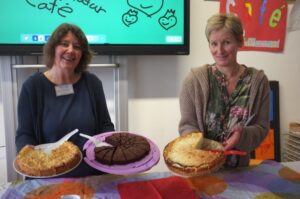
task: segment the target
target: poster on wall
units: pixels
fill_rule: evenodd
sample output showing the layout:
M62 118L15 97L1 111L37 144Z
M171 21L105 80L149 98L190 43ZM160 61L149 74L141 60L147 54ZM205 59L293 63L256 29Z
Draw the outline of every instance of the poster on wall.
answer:
M286 30L286 26L287 12L288 8L286 0L224 0L220 0L220 13L234 13L238 15L241 19L243 23L244 29L244 46L239 50L273 51L271 52L282 52L284 47L284 43Z

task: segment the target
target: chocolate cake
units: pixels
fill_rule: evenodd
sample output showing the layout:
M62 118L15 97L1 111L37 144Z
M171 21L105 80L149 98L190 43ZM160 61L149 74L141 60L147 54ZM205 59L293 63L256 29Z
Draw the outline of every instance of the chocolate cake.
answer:
M150 145L146 138L135 134L124 132L118 132L120 133L115 133L105 138L105 142L106 142L112 145L112 147L109 146L95 147L94 152L95 150L95 160L102 164L111 165L121 165L131 163L140 160L150 153Z

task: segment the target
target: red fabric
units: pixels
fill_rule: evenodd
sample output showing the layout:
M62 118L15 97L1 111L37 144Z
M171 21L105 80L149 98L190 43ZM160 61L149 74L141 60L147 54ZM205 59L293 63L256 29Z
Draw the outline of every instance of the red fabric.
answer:
M186 181L182 178L176 176L172 176L172 177L157 179L146 181L141 181L125 183L118 185L118 189L121 199L142 199L140 198L147 199L200 199L195 193L189 186Z

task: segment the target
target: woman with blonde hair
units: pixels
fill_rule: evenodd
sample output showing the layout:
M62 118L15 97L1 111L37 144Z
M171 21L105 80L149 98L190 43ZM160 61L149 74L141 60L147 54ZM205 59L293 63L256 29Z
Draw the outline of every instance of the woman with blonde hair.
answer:
M206 138L218 141L223 143L225 150L235 149L248 152L248 156L237 156L233 155L227 156L225 167L247 166L249 164L250 154L263 140L267 134L269 129L269 82L267 77L263 71L238 63L237 58L237 53L239 49L243 44L243 28L242 23L239 17L233 14L216 14L208 19L205 33L208 41L210 52L215 62L212 64L207 64L201 67L193 68L185 79L180 94L180 103L181 119L179 125L179 131L181 135L197 131L202 132Z

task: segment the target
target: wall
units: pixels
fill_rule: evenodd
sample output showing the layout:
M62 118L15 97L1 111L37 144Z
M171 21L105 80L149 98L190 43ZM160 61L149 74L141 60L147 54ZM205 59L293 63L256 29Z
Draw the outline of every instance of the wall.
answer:
M218 12L219 2L215 1L191 0L191 52L189 56L150 56L132 57L134 64L129 67L128 77L129 81L129 109L129 130L142 133L148 136L158 144L161 150L172 139L178 136L178 124L180 117L178 99L178 95L183 79L187 74L191 67L196 67L208 63L214 63L209 51L207 41L205 37L204 32L206 21L210 15ZM287 33L285 43L284 52L280 53L259 52L257 51L240 52L238 56L238 62L264 70L270 80L275 80L279 81L280 91L280 117L281 135L287 132L289 122L300 120L300 94L298 87L300 84L300 58L299 54L300 46L300 36L299 31ZM161 162L152 170L166 169L161 155ZM289 4L289 12L293 5Z

